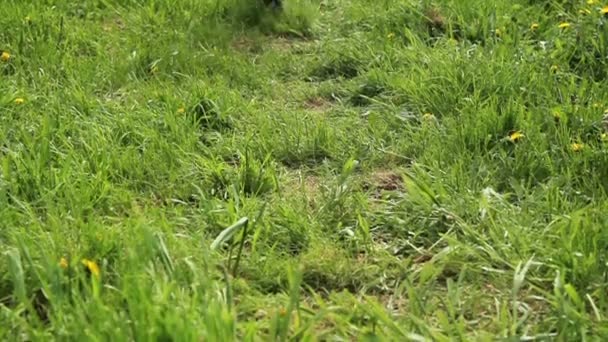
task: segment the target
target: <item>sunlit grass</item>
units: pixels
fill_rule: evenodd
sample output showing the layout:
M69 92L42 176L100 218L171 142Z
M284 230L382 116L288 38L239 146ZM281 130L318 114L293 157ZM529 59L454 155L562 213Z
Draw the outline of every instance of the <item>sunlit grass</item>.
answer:
M598 1L440 1L286 0L282 13L250 0L127 0L40 3L8 0L0 10L0 340L338 340L603 340L607 338L608 206L608 89L607 85L608 23L606 6Z

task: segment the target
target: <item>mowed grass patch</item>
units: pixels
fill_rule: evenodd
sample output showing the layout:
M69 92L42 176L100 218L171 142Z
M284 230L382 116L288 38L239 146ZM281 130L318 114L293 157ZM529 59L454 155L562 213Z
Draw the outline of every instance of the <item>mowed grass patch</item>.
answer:
M282 13L255 1L86 0L78 3L9 1L0 8L0 241L0 340L342 340L602 340L608 337L606 283L608 160L608 89L605 85L608 11L599 1L341 1L285 0Z

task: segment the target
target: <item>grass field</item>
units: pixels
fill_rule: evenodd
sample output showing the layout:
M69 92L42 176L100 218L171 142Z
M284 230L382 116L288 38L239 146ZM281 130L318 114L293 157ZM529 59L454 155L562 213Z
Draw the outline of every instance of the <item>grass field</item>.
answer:
M65 1L3 0L0 10L0 340L31 341L212 341L251 340L406 341L535 340L608 341L608 114L608 17L602 1L572 0L287 0L281 14L247 0L99 0Z

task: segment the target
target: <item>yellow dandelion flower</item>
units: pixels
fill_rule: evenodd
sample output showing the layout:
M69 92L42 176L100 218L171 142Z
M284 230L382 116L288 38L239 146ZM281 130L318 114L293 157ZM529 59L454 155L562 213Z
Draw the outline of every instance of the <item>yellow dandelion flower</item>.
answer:
M537 29L541 26L537 23L533 23L532 25L531 23L530 30L534 31L539 30Z
M559 69L557 65L552 65L550 68L550 72L554 74L559 70L557 69Z
M68 260L64 257L62 257L59 262L59 266L63 269L67 269L69 265Z
M526 136L520 131L512 131L508 136L508 140L514 143L515 143L523 139Z
M567 22L563 22L558 25L558 27L561 29L566 29L570 27L571 25L571 24Z
M387 37L389 39L393 39L395 36L396 35L392 32L388 34Z
M25 99L21 98L16 98L14 101L14 102L16 105L20 105L25 103Z
M5 51L3 51L0 55L0 59L4 62L8 62L10 60L11 56L9 52Z
M580 143L572 143L570 147L573 152L579 152L583 150L584 148L584 144Z
M495 28L495 34L498 38L499 37L503 34L502 33L501 29L497 28L496 30Z
M185 113L185 108L182 106L177 109L177 113L181 114Z
M99 278L100 276L100 269L98 265L93 261L87 259L83 259L82 262L83 264L86 268L94 277Z
M604 15L608 14L608 6L605 6L601 8L600 12L603 16Z

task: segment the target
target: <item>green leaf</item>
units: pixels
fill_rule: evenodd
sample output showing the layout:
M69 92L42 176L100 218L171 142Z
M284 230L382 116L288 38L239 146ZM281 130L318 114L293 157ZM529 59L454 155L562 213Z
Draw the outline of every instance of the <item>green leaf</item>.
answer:
M247 217L243 217L235 223L229 227L223 230L216 238L211 245L211 250L215 250L225 242L229 240L238 232L242 229L246 227L249 219Z
M14 291L15 297L19 299L23 303L27 302L26 290L25 281L24 271L22 265L20 252L16 249L10 249L7 254L9 261L9 269L13 282Z

